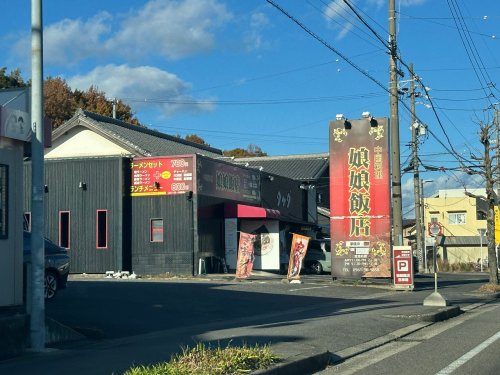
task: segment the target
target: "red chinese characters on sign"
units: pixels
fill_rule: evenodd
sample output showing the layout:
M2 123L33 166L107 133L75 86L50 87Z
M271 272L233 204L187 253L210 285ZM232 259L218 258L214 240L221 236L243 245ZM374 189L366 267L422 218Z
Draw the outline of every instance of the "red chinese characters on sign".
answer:
M193 156L182 156L179 157L134 158L131 163L132 182L131 183L131 196L161 195L180 194L193 191Z
M332 250L332 277L391 277L390 244L390 184L388 132L388 120L382 119L366 119L350 121L339 120L330 123L330 202Z
M414 283L413 264L413 260L412 251L410 246L395 246L393 250L393 259L394 279L394 283L395 287L400 287L413 289Z

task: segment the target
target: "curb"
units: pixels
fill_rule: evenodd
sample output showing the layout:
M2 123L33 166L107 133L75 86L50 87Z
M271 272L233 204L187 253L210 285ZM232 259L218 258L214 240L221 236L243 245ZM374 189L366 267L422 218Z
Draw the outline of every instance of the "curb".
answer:
M267 369L252 372L251 375L300 375L311 374L323 370L329 365L335 365L343 362L348 359L382 346L391 342L396 341L415 332L434 324L434 323L450 319L459 315L463 312L459 306L448 306L450 307L441 308L436 312L432 312L417 314L412 314L390 315L390 317L409 319L416 319L418 322L409 326L396 330L385 335L355 346L344 349L333 353L325 349L312 349L288 356L280 363ZM277 353L286 356L286 353L290 354L285 346L279 344L273 347Z
M323 370L331 361L331 354L328 350L322 349L310 349L310 350L290 356L283 361L267 369L258 370L250 374L253 375L300 375L311 374L315 372ZM278 355L284 353L280 353L280 345L277 345L277 349Z
M458 305L456 306L452 306L441 308L436 312L427 312L407 314L390 314L384 315L385 317L394 318L406 319L411 320L415 320L419 322L431 322L433 323L446 320L455 317L459 315L463 312Z

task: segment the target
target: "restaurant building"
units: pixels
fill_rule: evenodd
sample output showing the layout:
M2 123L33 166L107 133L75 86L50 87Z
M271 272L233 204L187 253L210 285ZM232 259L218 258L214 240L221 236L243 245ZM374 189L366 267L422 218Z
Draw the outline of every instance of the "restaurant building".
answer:
M316 218L315 191L305 189L297 181L262 170L235 164L232 158L225 158L220 150L88 112L79 110L74 117L53 132L53 147L45 154L46 194L46 234L55 242L67 248L71 256L71 273L100 273L125 270L142 275L165 274L196 274L206 272L223 272L235 268L238 237L240 231L254 232L265 238L265 246L256 251L255 269L280 269L280 259L287 250L288 235L293 231L313 235L317 227ZM30 223L30 208L29 191L25 190L25 222ZM25 180L30 180L30 162L25 163Z

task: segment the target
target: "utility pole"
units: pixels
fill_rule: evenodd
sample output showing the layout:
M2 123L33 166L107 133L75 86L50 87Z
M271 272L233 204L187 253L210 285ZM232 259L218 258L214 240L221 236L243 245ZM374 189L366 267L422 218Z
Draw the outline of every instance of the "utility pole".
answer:
M116 119L116 102L117 102L116 98L113 98L112 101L112 115L113 119Z
M419 174L418 151L418 134L420 127L416 120L415 109L415 88L413 64L409 64L410 84L410 90L409 94L410 96L411 124L410 128L412 132L412 158L413 170L414 190L415 212L416 243L417 253L419 261L419 271L422 271L422 267L424 262L422 242L422 233L423 229L421 215L421 203L420 180Z
M401 182L400 155L399 128L398 98L397 65L396 21L395 10L395 0L389 0L389 35L390 57L390 112L391 152L392 202L393 224L393 245L397 246L402 245L402 205Z
M420 212L421 212L420 216L421 220L420 225L422 230L421 231L421 240L423 256L423 270L426 274L427 272L427 255L426 236L425 234L426 232L424 202L424 190L423 186L424 184L424 180L420 178L420 191L419 189L421 201L420 206Z
M44 288L44 191L44 145L43 106L43 34L42 11L42 0L31 0L32 36L31 58L32 70L32 93L31 118L33 135L31 143L32 149L32 186L31 209L32 213L31 240L31 268L32 272L31 285L30 336L32 351L42 351L45 346L45 311Z

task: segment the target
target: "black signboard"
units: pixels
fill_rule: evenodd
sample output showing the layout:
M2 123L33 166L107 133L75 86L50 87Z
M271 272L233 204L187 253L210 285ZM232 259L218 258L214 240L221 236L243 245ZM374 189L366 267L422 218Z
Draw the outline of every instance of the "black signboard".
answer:
M206 158L197 157L197 190L198 194L208 196L243 202L256 203L260 203L261 199L260 192L260 173L246 168Z

